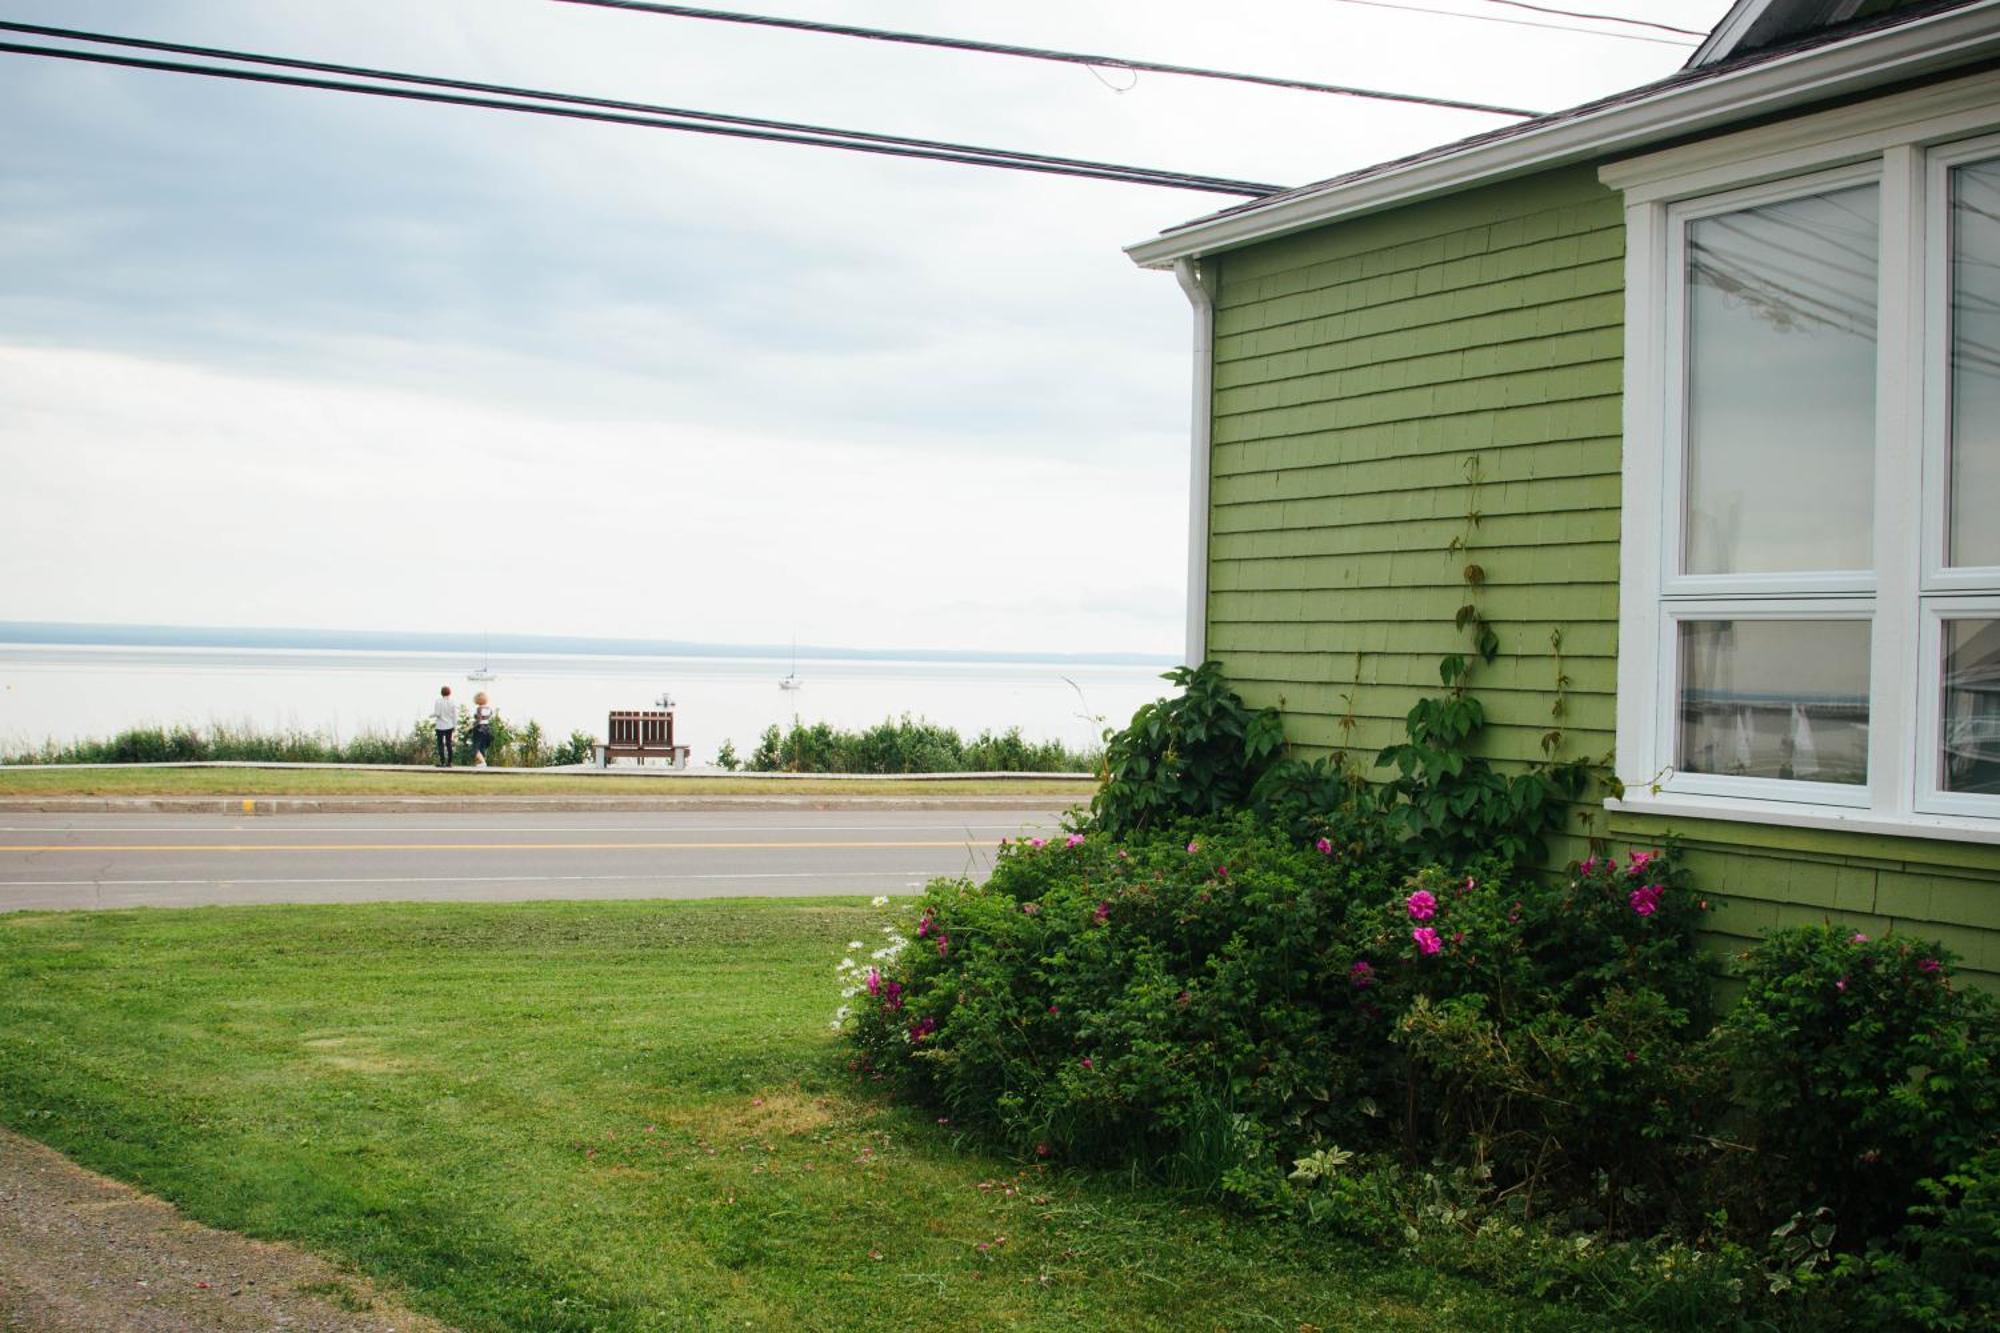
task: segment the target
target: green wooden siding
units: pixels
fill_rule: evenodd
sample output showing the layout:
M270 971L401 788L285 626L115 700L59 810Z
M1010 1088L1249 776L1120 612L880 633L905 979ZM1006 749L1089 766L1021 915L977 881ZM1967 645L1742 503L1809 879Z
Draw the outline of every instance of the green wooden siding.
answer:
M1290 739L1308 753L1345 749L1366 765L1376 749L1402 737L1402 719L1419 694L1437 690L1437 659L1466 645L1451 619L1468 594L1460 572L1472 560L1487 572L1477 600L1502 639L1501 659L1476 671L1474 686L1489 712L1486 753L1509 764L1539 759L1557 674L1549 636L1559 626L1569 684L1565 756L1607 754L1613 743L1619 535L1623 236L1621 200L1583 167L1510 182L1249 247L1212 259L1215 297L1208 648L1251 702L1281 707ZM1717 909L1714 942L1731 950L1774 925L1829 919L1943 939L1991 984L2000 979L2000 850L1916 839L1827 834L1719 821L1659 821L1620 816L1595 825L1624 845L1681 837ZM1476 456L1482 474L1470 555L1448 554L1471 502L1464 467Z
M1401 720L1420 691L1436 687L1438 657L1465 644L1451 619L1466 598L1462 567L1477 560L1490 580L1477 599L1502 638L1503 657L1477 674L1493 754L1518 761L1539 757L1556 673L1549 632L1562 627L1572 753L1603 753L1611 746L1616 629L1623 236L1621 202L1584 169L1503 185L1230 253L1216 262L1209 647L1250 700L1281 704L1290 738L1308 749L1371 752L1401 736ZM1470 556L1446 553L1466 525L1466 461L1476 455L1482 475Z

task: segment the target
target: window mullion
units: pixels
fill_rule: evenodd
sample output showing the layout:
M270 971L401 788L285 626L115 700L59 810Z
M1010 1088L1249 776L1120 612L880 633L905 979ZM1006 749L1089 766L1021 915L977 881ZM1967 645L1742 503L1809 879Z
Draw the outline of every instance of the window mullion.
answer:
M1881 180L1881 236L1874 523L1874 559L1877 591L1871 669L1870 805L1879 813L1901 815L1914 809L1916 770L1927 741L1918 730L1919 663L1922 627L1917 596L1924 556L1924 407L1926 172L1923 154L1913 146L1899 146L1884 152Z

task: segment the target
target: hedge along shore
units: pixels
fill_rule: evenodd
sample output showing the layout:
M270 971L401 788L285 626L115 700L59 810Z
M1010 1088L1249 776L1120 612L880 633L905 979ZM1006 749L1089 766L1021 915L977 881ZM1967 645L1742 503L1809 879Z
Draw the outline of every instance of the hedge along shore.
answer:
M691 802L767 801L778 807L818 801L836 804L903 799L921 803L1026 802L1038 806L1087 801L1097 788L1093 776L1032 774L860 775L686 773L663 770L455 770L347 765L195 764L0 766L0 803L71 798L300 799L377 801L392 798L423 803L419 808L436 809L438 801L455 800L485 811L526 800L566 802L554 807L542 803L521 808L616 809L684 808ZM354 810L380 810L379 804L360 804Z

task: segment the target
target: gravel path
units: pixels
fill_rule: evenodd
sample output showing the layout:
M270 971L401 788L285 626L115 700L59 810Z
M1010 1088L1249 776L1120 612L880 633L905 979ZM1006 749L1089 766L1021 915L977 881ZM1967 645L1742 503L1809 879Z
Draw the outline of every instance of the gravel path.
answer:
M402 1308L367 1281L288 1245L261 1242L187 1221L165 1202L82 1169L46 1147L0 1129L0 1330L12 1333L229 1333L279 1329L303 1333L448 1333L444 1326Z

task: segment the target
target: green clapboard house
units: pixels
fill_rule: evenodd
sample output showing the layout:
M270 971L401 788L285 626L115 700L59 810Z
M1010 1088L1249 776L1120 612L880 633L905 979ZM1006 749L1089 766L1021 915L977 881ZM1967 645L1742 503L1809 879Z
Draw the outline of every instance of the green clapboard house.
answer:
M1561 757L1614 755L1624 792L1594 822L1619 843L1681 838L1731 937L1825 917L1941 938L1990 982L2000 981L2000 0L1902 5L1889 0L1741 0L1682 70L1655 84L1200 218L1130 248L1139 265L1174 269L1196 312L1188 661L1215 659L1253 704L1278 703L1295 745L1365 755L1402 738L1402 716L1468 641L1453 616L1470 598L1500 636L1498 660L1474 671L1490 755L1524 763L1540 759L1562 674Z

